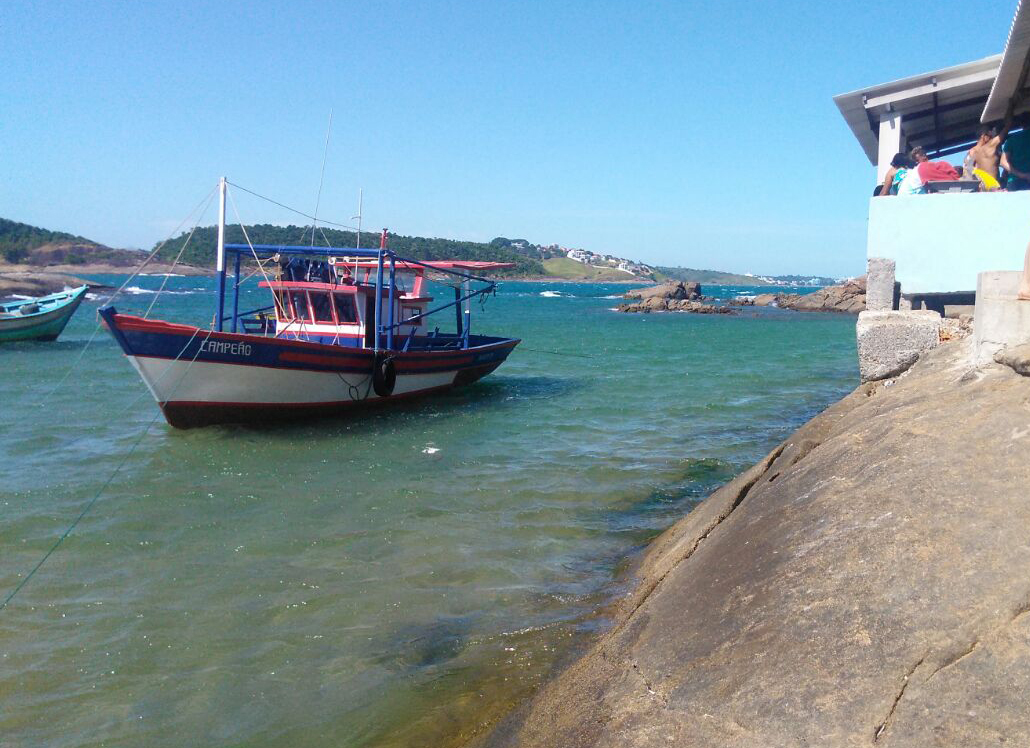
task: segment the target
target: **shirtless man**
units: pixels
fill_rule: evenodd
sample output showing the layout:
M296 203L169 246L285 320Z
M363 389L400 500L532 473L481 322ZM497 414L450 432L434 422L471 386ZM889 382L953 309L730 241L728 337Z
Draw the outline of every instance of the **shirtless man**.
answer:
M998 183L999 179L1000 146L1005 136L1007 129L999 134L992 126L984 126L979 129L977 143L970 149L969 154L974 168L984 171Z

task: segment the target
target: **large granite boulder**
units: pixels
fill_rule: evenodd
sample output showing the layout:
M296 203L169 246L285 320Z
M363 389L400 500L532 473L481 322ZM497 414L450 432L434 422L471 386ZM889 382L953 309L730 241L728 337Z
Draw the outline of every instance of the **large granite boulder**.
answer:
M767 293L755 295L754 306L771 306L783 308L789 308L792 303L801 298L800 294L792 294L779 292L777 293Z
M862 276L848 281L840 285L829 286L812 293L800 297L788 304L788 308L800 311L830 311L857 314L865 309L866 277Z
M638 571L639 584L617 609L614 626L487 741L490 746L650 748L660 746L735 748L814 746L824 748L1030 745L1030 490L1030 381L1002 365L971 372L969 339L928 351L901 379L864 385L800 429L756 465L719 490L654 542Z
M630 290L624 293L624 298L645 300L655 298L673 300L697 300L701 298L700 283L688 281L672 281L663 284Z

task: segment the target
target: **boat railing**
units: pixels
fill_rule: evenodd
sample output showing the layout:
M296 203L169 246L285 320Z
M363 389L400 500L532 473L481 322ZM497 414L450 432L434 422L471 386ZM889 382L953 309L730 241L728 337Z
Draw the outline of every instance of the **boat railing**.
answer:
M239 307L241 276L241 260L246 256L253 256L258 263L280 257L318 258L330 264L335 272L334 259L340 258L373 260L375 264L375 299L373 319L373 349L378 350L397 350L394 343L399 342L403 351L411 349L468 348L471 334L471 300L495 292L497 282L454 267L402 257L385 247L385 230L379 250L325 247L304 247L279 245L224 244L224 252L234 255L233 269L234 273L232 314L224 315L225 263L220 263L219 292L216 320L216 330L222 331L226 322L231 322L231 332L237 332L241 324L246 332L268 333L267 318L252 316L275 308L267 306L240 314ZM398 293L396 274L399 266L402 271L417 268L453 276L461 280L460 285L454 285L454 300L399 321L395 319L395 301L403 301L405 292ZM421 324L426 318L451 308L455 309L456 334L436 335L419 336L413 343L414 333L395 335L403 325ZM472 282L485 284L480 288L472 288Z

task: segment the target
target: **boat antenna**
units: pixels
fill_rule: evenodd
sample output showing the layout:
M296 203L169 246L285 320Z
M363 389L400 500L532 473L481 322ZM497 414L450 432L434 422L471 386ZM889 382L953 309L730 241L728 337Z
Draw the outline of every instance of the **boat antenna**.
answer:
M357 219L356 236L356 249L360 249L361 226L363 207L363 189L359 187L359 198L357 215L351 217L352 220ZM359 258L356 254L354 260L355 258L354 278L357 279L358 275L358 268Z
M333 112L331 107L329 115L329 119L322 160L318 190L316 200L316 204L313 216L311 247L313 247L315 239L315 228L317 224L317 215L320 204L320 200L324 179L324 174L331 131Z
M355 249L360 249L360 242L363 198L363 189L359 189L359 198L357 215L351 217L352 220L357 219L356 245Z

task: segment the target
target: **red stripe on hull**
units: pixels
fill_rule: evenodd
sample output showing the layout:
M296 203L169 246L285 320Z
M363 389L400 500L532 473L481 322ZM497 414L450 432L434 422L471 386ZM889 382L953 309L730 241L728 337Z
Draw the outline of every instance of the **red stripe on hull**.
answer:
M186 429L213 425L236 424L260 426L352 415L368 408L409 402L414 398L470 384L487 375L497 368L502 362L496 362L460 371L453 384L382 398L316 403L285 403L281 404L173 401L160 404L163 414L170 425L176 428Z

